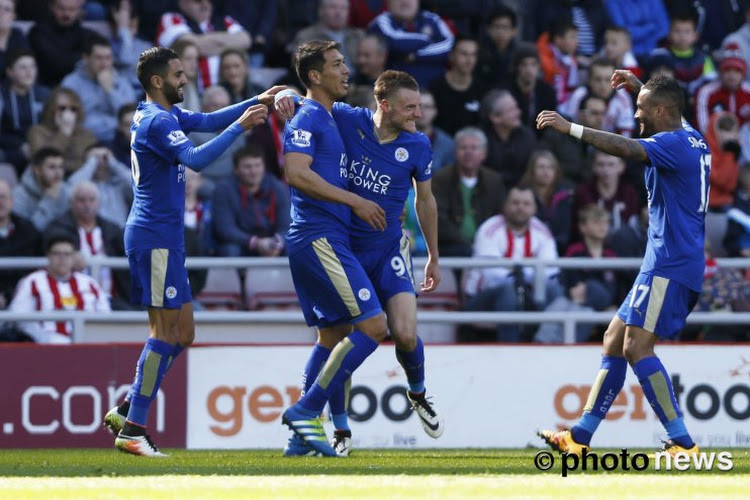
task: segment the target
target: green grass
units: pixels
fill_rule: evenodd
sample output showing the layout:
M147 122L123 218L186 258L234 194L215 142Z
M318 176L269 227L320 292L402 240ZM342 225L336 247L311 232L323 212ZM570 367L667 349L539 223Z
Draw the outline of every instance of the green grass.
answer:
M303 498L307 499L366 498L496 498L501 497L540 498L575 496L579 498L712 498L745 498L750 484L750 450L732 450L734 466L733 471L656 471L651 468L644 471L570 472L568 477L561 477L560 459L555 453L556 463L548 472L537 471L533 461L538 450L357 450L349 459L283 458L278 450L205 451L165 450L171 455L165 459L144 459L107 450L56 449L52 450L0 450L0 499L53 499L127 498L137 484L137 498L213 498L225 500L236 498ZM618 493L609 497L605 491Z

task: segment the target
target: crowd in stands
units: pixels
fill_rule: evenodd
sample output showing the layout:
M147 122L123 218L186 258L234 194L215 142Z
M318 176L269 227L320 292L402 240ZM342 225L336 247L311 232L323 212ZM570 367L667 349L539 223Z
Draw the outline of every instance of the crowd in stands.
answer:
M609 86L614 68L628 68L642 79L667 74L679 80L686 92L685 119L703 134L711 149L708 255L750 257L750 0L605 0L420 0L0 0L0 256L49 256L49 267L42 271L0 270L0 307L21 310L52 308L97 310L114 309L130 309L127 273L104 269L90 277L86 259L92 255L123 256L122 231L132 199L130 183L130 124L143 92L134 74L140 52L157 44L176 50L189 81L181 108L209 112L252 97L274 83L300 88L289 58L300 42L327 38L340 43L352 76L348 103L373 107L372 85L383 69L404 69L417 79L422 90L419 127L433 145L433 188L438 205L440 256L507 257L518 261L517 268L482 268L458 274L458 306L468 310L612 310L627 293L633 273L547 269L545 301L539 303L530 291L534 270L522 266L524 258L642 256L648 220L642 167L595 150L572 137L533 127L538 112L550 108L585 126L635 137L634 96ZM290 197L283 176L283 120L271 112L268 122L245 134L203 173L188 172L186 182L186 242L188 255L245 256L284 256ZM750 310L750 284L742 273L708 269L700 310ZM460 333L462 340L561 341L558 325L528 329L506 324L488 329L465 324ZM411 235L413 255L425 255L425 246L409 203L404 228ZM37 340L66 336L68 325L50 322L27 333ZM593 340L603 329L584 325L576 333L577 341ZM195 297L206 283L205 271L190 275ZM719 338L715 329L686 332L686 337ZM199 145L216 136L211 133L192 133L190 139ZM750 339L744 329L730 338Z

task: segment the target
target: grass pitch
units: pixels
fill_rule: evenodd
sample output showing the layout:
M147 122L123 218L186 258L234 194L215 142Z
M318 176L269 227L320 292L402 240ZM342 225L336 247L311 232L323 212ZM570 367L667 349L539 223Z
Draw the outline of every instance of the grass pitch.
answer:
M165 450L171 455L165 459L144 459L107 450L56 449L52 450L0 450L0 499L118 499L128 498L189 499L198 498L227 500L237 498L267 499L302 498L306 500L344 498L370 499L433 498L633 498L692 498L701 499L746 498L750 483L750 451L732 449L734 468L730 471L657 471L652 468L642 471L569 471L567 477L561 477L560 458L549 471L538 471L533 462L538 450L357 450L349 459L283 458L278 450L208 451Z

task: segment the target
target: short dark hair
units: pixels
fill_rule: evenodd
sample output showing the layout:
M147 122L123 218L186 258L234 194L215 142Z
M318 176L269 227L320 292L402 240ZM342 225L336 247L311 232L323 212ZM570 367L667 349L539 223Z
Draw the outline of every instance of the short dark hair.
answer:
M7 55L5 68L11 68L17 61L23 57L32 57L36 62L36 57L34 52L30 49L26 48L19 48L11 50Z
M677 9L671 14L670 19L670 25L678 21L686 21L691 23L693 27L697 29L699 20L699 16L697 11L691 7L682 7Z
M54 157L63 157L62 153L59 149L52 147L48 146L44 146L38 150L34 153L31 159L31 165L35 166L39 166L43 165L47 158Z
M44 238L44 253L48 254L53 246L59 243L70 243L76 252L80 249L80 240L68 232L57 230L55 230Z
M611 60L604 56L595 56L591 61L589 67L589 75L590 73L590 68L594 66L601 67L611 67L616 68L616 64Z
M550 40L554 40L555 37L564 36L568 32L572 30L578 31L578 27L575 25L571 19L565 17L561 17L556 19L552 21L549 27L549 36Z
M391 96L401 88L405 88L409 90L419 91L419 86L416 80L406 72L393 70L386 70L377 78L374 87L374 94L375 98L378 102Z
M492 10L487 18L486 25L488 26L492 24L496 19L501 18L506 18L510 20L513 27L516 28L518 25L518 16L516 11L505 4L501 4Z
M683 114L685 102L684 92L682 88L679 84L676 79L666 76L657 76L650 79L643 87L651 92L649 98L673 110L675 117L679 117Z
M105 38L101 35L97 33L90 33L86 38L84 42L82 52L87 56L91 55L95 46L103 46L107 47L111 49L112 47L110 41Z
M307 72L311 70L322 72L325 61L325 53L330 50L341 50L341 45L334 41L313 40L302 44L298 48L294 58L294 65L298 77L305 87L308 88L312 85Z
M246 52L242 50L233 47L229 47L222 50L220 54L220 64L222 63L226 56L231 55L236 55L240 57L244 61L247 66L248 62L248 57Z
M581 111L587 109L588 103L592 100L598 100L604 103L606 109L607 101L603 97L589 93L584 97L583 97L579 103L578 111Z
M513 67L513 71L517 72L518 68L524 59L535 58L539 63L540 59L538 50L534 44L527 42L519 42L512 61Z
M119 108L117 114L117 118L118 122L122 119L124 115L131 112L136 112L137 108L136 104L132 103L126 103Z
M178 53L169 48L163 47L152 47L142 52L139 58L136 71L138 79L144 90L148 91L151 87L150 80L152 76L157 75L165 78L168 69L170 60L179 59Z
M463 33L459 33L454 37L454 41L451 50L455 50L459 43L468 41L473 42L479 45L478 39L474 36Z
M255 144L249 144L234 152L232 158L234 168L238 165L241 160L247 157L256 158L261 158L264 162L265 166L265 154L262 148Z

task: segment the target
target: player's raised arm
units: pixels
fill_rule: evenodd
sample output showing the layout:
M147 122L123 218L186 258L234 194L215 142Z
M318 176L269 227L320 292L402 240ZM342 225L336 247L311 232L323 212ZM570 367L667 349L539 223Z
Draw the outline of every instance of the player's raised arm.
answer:
M422 292L429 292L435 290L439 284L441 280L440 270L438 264L438 237L437 206L436 201L431 188L431 179L420 182L414 182L415 188L415 211L417 215L419 225L424 237L427 248L428 258L425 268L424 277L424 281L420 284Z
M344 204L350 207L355 214L375 229L384 230L386 226L385 211L376 203L365 199L355 194L332 185L311 169L312 157L302 153L289 152L284 155L285 172L287 181L291 186L314 198Z
M571 135L589 144L602 151L625 159L643 162L647 160L647 154L642 145L636 140L608 132L594 129L570 122L554 111L544 110L538 116L536 120L537 129L542 129L550 127L562 133Z

